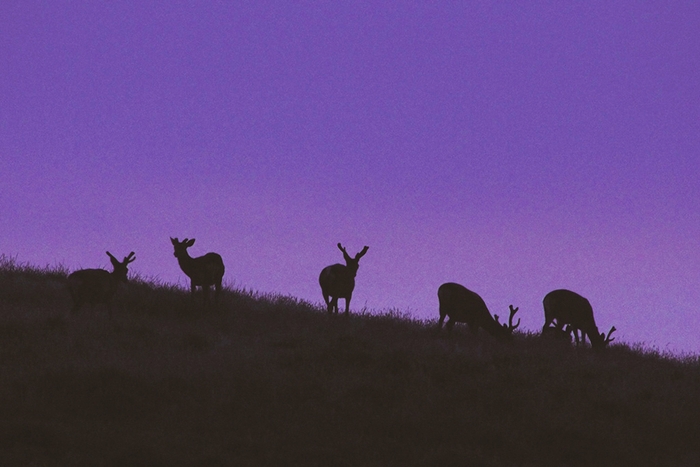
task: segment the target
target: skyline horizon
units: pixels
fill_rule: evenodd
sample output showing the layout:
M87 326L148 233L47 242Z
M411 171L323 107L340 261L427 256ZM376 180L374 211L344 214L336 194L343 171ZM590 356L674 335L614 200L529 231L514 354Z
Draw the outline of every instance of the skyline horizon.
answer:
M234 280L226 281L226 274L224 274L223 287L231 292L251 293L257 295L290 297L304 301L316 307L322 312L326 312L326 305L323 301L321 289L317 283L319 299L315 300L311 298L299 297L291 293L278 290L267 291L257 289L253 286L237 285ZM181 289L187 293L190 289L190 278L181 270L176 257L175 262L179 276L176 272L177 280L166 280L158 274L144 274L136 270L132 266L129 270L129 280L138 280L158 286L173 286ZM409 307L406 311L394 306L385 306L381 308L368 307L366 302L361 308L352 305L349 314L376 313L389 313L398 312L399 315L427 323L435 321L440 317L436 290L436 299L435 316L429 316L425 314L416 316L410 312L415 311ZM72 270L62 263L40 265L22 261L16 256L11 256L0 252L0 256L21 267L40 268L65 270L67 274L82 269L103 269L111 272L110 268L104 265L91 267L87 266L80 266ZM669 352L675 356L687 356L689 351L673 347L673 342L667 342L664 349L656 344L637 341L627 341L621 338L618 342L633 347L639 346L646 350L664 352ZM542 332L542 326L532 328L518 328L519 332L538 334ZM493 317L498 313L493 311L486 301L487 308ZM463 326L465 331L469 329L466 323L458 322L457 326ZM545 296L555 290L570 290L565 288L553 288ZM456 283L464 286L464 284L452 281L444 281L441 285L448 283ZM197 287L197 297L202 293L201 287ZM599 330L605 335L606 331L599 326ZM201 256L214 252L214 250L192 258ZM204 307L201 311L206 312L212 312ZM700 352L689 352L693 355L699 355ZM542 318L544 321L544 309L542 309ZM137 258L138 253L132 251ZM479 292L466 288L478 294ZM614 340L618 341L616 333ZM111 252L105 251L106 256ZM620 331L616 327L614 332ZM329 266L343 263L334 263ZM514 307L519 308L516 302ZM578 293L575 289L570 291ZM182 238L183 243L187 238ZM594 318L596 310L594 306ZM519 320L522 315L518 314ZM109 264L108 260L105 264ZM484 332L483 328L480 332Z

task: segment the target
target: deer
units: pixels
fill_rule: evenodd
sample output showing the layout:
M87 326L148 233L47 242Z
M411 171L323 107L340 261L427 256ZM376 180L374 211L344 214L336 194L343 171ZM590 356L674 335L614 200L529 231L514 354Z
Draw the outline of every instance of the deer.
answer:
M93 305L100 303L106 305L111 317L112 311L112 299L120 283L127 283L128 265L135 260L135 254L132 250L121 262L108 251L106 252L113 266L113 272L109 272L103 269L86 269L76 270L68 276L68 288L74 304L71 311L72 313L76 312L86 303Z
M592 307L587 299L577 293L564 289L559 289L548 293L543 300L545 323L543 327L543 333L556 321L555 328L561 330L565 325L569 325L574 334L576 345L579 346L579 330L581 334L581 342L585 345L585 336L588 335L592 348L597 349L604 348L615 339L610 337L617 329L613 326L607 334L600 333L594 319Z
M209 300L209 291L211 286L215 286L215 303L218 303L219 297L222 287L222 280L225 270L224 264L221 256L216 253L210 252L202 256L193 258L189 254L187 249L195 243L195 239L190 239L186 238L181 241L176 238L170 238L174 249L174 254L182 271L189 277L191 282L190 286L192 301L194 298L196 287L201 287L203 296L203 303L207 304Z
M359 261L367 252L370 247L366 246L352 258L345 249L339 242L337 246L343 254L346 264L344 265L338 263L325 267L321 272L319 278L319 282L324 300L329 314L338 313L338 300L341 298L345 300L345 315L349 315L349 308L352 295L355 285L355 279L359 266Z
M480 327L491 335L499 339L508 340L512 339L512 334L520 326L520 320L513 326L513 319L519 308L509 305L510 314L508 324L500 323L498 315L492 317L483 299L476 293L459 284L450 282L442 284L438 290L439 308L440 318L438 324L438 329L442 328L445 317L449 317L446 327L450 333L455 323L460 322L467 323L472 333L476 335Z

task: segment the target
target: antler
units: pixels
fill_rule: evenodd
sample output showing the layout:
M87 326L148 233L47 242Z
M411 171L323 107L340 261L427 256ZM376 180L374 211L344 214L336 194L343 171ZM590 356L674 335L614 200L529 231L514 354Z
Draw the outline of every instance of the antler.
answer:
M129 253L129 255L125 257L124 258L122 262L119 262L116 257L114 257L108 250L106 253L109 257L113 264L128 264L134 261L135 259L134 255L136 254L133 251Z
M513 324L513 318L519 309L518 307L513 308L513 304L509 305L510 312L509 321L509 325L508 327L510 331L512 331L518 328L520 324L520 318L519 318L517 323L514 327Z
M509 305L510 313L508 325L499 322L499 316L494 314L494 319L498 325L502 325L505 330L511 332L518 328L521 320L519 319L515 326L513 324L513 318L519 309L518 307L513 308L513 305Z
M615 340L615 338L610 339L610 337L614 331L615 333L616 329L615 326L613 326L608 333L606 337L605 333L601 333L601 338L602 336L604 340L604 344L606 344L606 345Z
M364 247L355 257L356 260L358 260L363 256L365 255L369 248L368 246L364 246Z
M342 243L338 243L337 246L343 254L346 261L352 259L349 255L346 250L341 244ZM364 246L364 248L356 255L354 259L358 260L363 256L365 255L369 248L368 246Z
M337 246L343 254L344 257L346 261L350 260L351 259L346 250L341 244L340 241L337 245Z

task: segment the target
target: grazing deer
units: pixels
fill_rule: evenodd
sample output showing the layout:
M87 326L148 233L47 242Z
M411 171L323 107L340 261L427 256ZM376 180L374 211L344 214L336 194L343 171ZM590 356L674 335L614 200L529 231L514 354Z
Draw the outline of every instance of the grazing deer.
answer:
M467 323L472 333L476 334L480 327L493 336L502 339L511 339L513 331L520 325L520 320L513 326L513 318L519 309L509 305L510 313L508 325L498 322L498 315L492 317L484 301L479 295L456 283L444 283L438 288L439 308L440 317L438 327L442 328L445 317L449 317L446 327L450 332L457 321Z
M195 243L195 239L185 239L181 242L176 238L170 237L171 241L174 247L174 256L178 259L178 263L181 269L191 280L191 296L194 298L196 287L201 287L203 296L203 302L206 304L209 300L209 290L212 285L215 286L215 303L218 303L219 296L222 286L222 280L225 270L224 264L222 258L219 254L211 252L199 257L192 258L186 250Z
M576 344L579 345L579 330L581 334L581 341L585 344L585 336L588 335L591 345L595 349L602 349L615 339L610 337L616 329L613 325L606 337L605 333L600 333L594 319L592 307L587 299L576 293L565 289L559 289L551 292L546 295L543 302L545 317L545 323L543 327L543 333L556 320L555 328L561 330L566 323L574 333Z
M112 313L112 299L120 282L127 283L128 264L135 260L133 251L126 256L122 262L118 261L108 250L106 253L108 255L113 266L113 272L111 273L103 269L83 269L75 271L68 276L68 288L72 298L74 305L71 311L74 312L78 311L84 303L94 304L101 303L107 306L110 314Z
M338 313L338 300L341 298L345 299L345 314L349 314L349 306L355 285L355 279L359 266L359 259L365 255L369 248L367 245L353 258L349 256L345 248L339 242L337 246L343 254L347 265L335 264L326 267L320 272L319 281L324 300L327 306L328 313Z

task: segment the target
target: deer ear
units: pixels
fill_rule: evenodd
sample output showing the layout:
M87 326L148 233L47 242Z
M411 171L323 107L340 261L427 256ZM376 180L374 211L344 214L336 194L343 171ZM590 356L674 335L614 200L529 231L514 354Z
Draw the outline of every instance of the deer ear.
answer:
M192 239L186 242L186 246L190 247L195 243L195 239Z
M170 237L171 242L173 245L177 245L179 242L177 238Z

